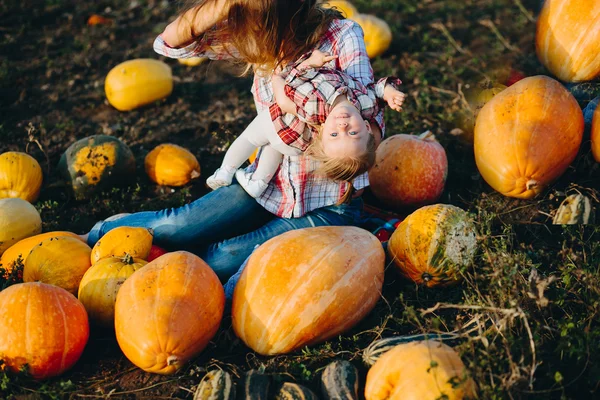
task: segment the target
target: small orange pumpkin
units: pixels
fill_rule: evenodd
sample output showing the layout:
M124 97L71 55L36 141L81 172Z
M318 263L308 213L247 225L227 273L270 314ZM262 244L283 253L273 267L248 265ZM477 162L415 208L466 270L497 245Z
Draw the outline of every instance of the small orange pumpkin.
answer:
M12 285L0 293L0 358L11 371L18 372L27 363L29 373L36 379L43 379L59 375L72 367L81 356L89 336L88 318L84 306L71 294L56 286L33 282Z
M255 351L264 355L288 353L304 346L324 341L351 328L370 312L379 298L383 282L385 257L381 244L375 236L363 229L356 227L339 227L331 226L299 229L284 233L262 244L251 256L234 290L232 306L232 324L236 335Z
M160 185L165 185L177 187L187 185L191 180L200 177L200 166L198 161L192 153L183 147L173 144L161 144L154 148L145 158L145 170L151 180Z
M499 93L481 109L476 121L474 143L475 160L480 173L484 179L492 188L506 196L529 200L538 194L549 184L562 175L577 155L583 137L584 120L582 111L574 97L557 81L545 76L536 76L523 79Z
M124 257L120 258L113 257L101 259L86 271L80 283L78 293L78 298L85 307L91 321L100 325L108 327L114 326L114 310L117 294L122 284L135 272L147 264L145 260L135 259L128 255Z
M597 38L600 34L600 2L596 1L566 0L546 0L537 20L536 41L536 50L539 59L551 72L561 80L571 82L589 81L600 75L600 42Z
M365 400L434 400L438 399L457 400L476 398L476 386L473 380L469 377L468 372L458 353L446 344L431 340L400 344L387 352L368 371L365 389Z
M591 130L591 147L593 156L596 162L600 162L600 107L596 107L593 116Z
M32 203L36 201L39 195L43 178L42 170L36 159L25 153L19 152L7 152L0 155L0 198L12 198L17 197L23 199Z
M374 58L384 53L389 48L392 41L392 33L390 28L385 21L373 15L367 14L358 14L350 18L360 25L364 33L364 39L366 47L366 51L369 58Z
M435 205L422 207L403 220L392 235L388 243L388 249L390 256L401 274L419 284L424 284L429 287L450 285L457 282L460 278L460 271L471 266L474 259L477 244L475 226L465 211L453 205L437 204Z
M137 271L127 279L118 292L115 307L115 328L117 341L125 356L134 364L145 371L161 374L173 374L189 360L199 354L217 332L223 315L225 300L224 289L214 271L199 257L184 251L166 253Z
M153 237L150 230L142 227L130 227L124 226L115 228L106 233L93 247L91 253L91 263L94 264L103 258L112 257L122 257L128 254L135 258L146 260L151 250Z

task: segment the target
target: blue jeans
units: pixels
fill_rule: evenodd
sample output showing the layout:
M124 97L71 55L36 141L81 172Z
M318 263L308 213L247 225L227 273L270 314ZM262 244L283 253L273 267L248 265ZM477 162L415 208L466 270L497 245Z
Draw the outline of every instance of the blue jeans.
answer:
M291 230L319 226L335 226L358 225L362 210L362 198L354 199L351 203L338 206L329 206L314 210L299 218L280 218L267 211L234 182L232 185L215 190L185 206L153 212L141 212L128 215L113 221L99 221L89 233L88 244L92 247L107 231L120 226L131 226L144 227L154 229L154 243L170 250L185 250L198 254L216 273L223 282L236 272L255 247L274 237Z

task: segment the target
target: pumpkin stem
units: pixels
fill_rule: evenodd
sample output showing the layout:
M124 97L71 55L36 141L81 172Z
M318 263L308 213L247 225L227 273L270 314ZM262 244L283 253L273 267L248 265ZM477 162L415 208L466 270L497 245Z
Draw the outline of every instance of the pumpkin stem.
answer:
M429 129L418 136L419 139L429 141L435 140L435 136Z
M130 254L126 253L122 258L122 262L125 264L129 265L133 264L133 258Z
M427 282L432 281L430 280L434 277L428 273L426 272L422 274L422 277L423 281L427 283Z
M535 180L532 179L526 182L526 189L528 190L532 190L534 188L538 186L538 182Z
M167 365L170 365L168 366L175 364L179 361L176 355L170 355L167 359Z
M200 177L201 174L200 173L198 170L193 170L190 175L191 180L192 179L196 179L196 178Z

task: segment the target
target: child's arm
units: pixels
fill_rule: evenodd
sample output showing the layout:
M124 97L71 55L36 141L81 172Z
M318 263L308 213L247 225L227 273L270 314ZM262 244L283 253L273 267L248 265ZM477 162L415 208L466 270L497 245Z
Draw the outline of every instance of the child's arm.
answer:
M405 94L396 88L402 83L400 79L393 77L387 77L378 80L376 84L374 89L376 97L384 101L394 110L399 112L402 110L402 106L406 96Z
M310 68L308 67L318 68L323 67L326 63L335 59L339 56L335 55L331 55L328 53L323 52L317 49L312 52L310 57L298 65L298 69Z
M292 100L288 98L285 92L285 81L283 77L275 73L272 77L272 83L275 100L276 102L284 113L288 113L296 115L296 105Z
M161 36L167 45L174 48L182 47L191 43L196 38L225 18L229 10L230 0L209 0L203 4L192 8L180 15L172 22L167 26Z

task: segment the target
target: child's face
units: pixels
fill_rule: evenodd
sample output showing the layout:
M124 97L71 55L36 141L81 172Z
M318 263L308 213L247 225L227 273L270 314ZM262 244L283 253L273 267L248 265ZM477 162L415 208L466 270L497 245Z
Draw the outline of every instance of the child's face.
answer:
M359 112L355 107L348 103L336 106L328 116L322 126L322 143L324 152L330 157L334 158L351 156L356 157L360 156L366 151L369 137L371 133L369 124L363 119Z

